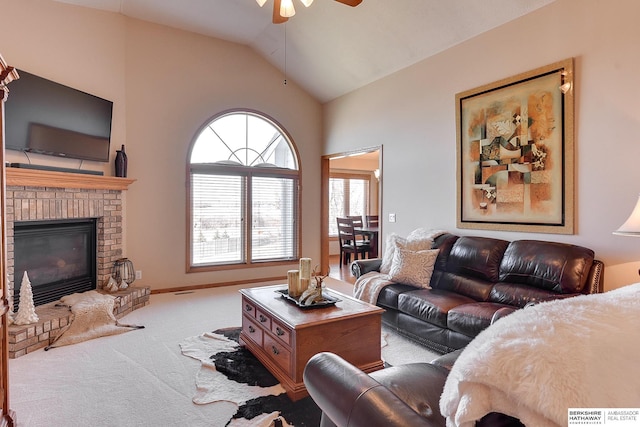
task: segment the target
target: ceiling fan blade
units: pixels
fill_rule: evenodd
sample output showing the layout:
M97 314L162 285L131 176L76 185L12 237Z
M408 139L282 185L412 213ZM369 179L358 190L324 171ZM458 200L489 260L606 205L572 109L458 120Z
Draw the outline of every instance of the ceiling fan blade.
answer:
M274 0L273 11L272 20L273 24L279 24L284 23L289 20L288 19L287 17L282 17L280 14L281 0Z
M352 7L358 6L362 1L363 0L334 0L336 1Z

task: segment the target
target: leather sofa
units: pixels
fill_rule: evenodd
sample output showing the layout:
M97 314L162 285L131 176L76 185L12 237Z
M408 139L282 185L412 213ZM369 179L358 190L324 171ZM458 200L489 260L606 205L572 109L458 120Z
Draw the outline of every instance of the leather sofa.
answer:
M532 303L584 294L602 292L604 264L594 258L594 252L590 249L570 244L533 240L509 241L485 237L457 236L446 232L436 238L432 247L439 250L429 285L429 289L401 283L393 283L386 286L379 293L376 304L384 309L383 322L400 333L424 345L437 353L444 354L464 347L477 335L491 324L492 319L503 316ZM379 259L355 260L351 265L352 274L356 277L378 270L383 260Z

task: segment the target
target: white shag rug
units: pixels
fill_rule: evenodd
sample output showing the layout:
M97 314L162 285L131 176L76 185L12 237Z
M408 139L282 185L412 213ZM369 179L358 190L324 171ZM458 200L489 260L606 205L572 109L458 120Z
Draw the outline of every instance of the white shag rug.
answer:
M113 313L115 301L117 297L93 290L81 293L77 293L61 298L62 304L68 306L74 317L68 326L49 346L45 347L45 351L54 348L77 343L100 337L124 333L131 330L144 328L144 326L128 325L119 324Z

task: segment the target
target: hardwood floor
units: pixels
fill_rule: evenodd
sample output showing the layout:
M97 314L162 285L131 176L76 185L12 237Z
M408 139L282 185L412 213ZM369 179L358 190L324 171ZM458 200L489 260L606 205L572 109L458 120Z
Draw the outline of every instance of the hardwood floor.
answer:
M351 273L349 269L349 265L343 265L340 263L340 259L339 255L331 255L330 258L330 268L329 277L347 282L352 284L355 283L355 277Z

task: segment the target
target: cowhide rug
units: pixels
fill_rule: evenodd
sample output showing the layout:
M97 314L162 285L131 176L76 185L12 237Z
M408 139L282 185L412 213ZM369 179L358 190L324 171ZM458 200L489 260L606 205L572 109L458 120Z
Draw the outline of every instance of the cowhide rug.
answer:
M238 406L238 410L227 424L228 427L261 426L275 426L316 427L320 424L321 412L309 396L294 403L288 397L276 378L272 376L250 352L238 344L240 328L227 328L188 338L180 344L182 354L201 361L201 367L196 376L196 392L192 401L197 404L204 404L220 401L234 402Z

